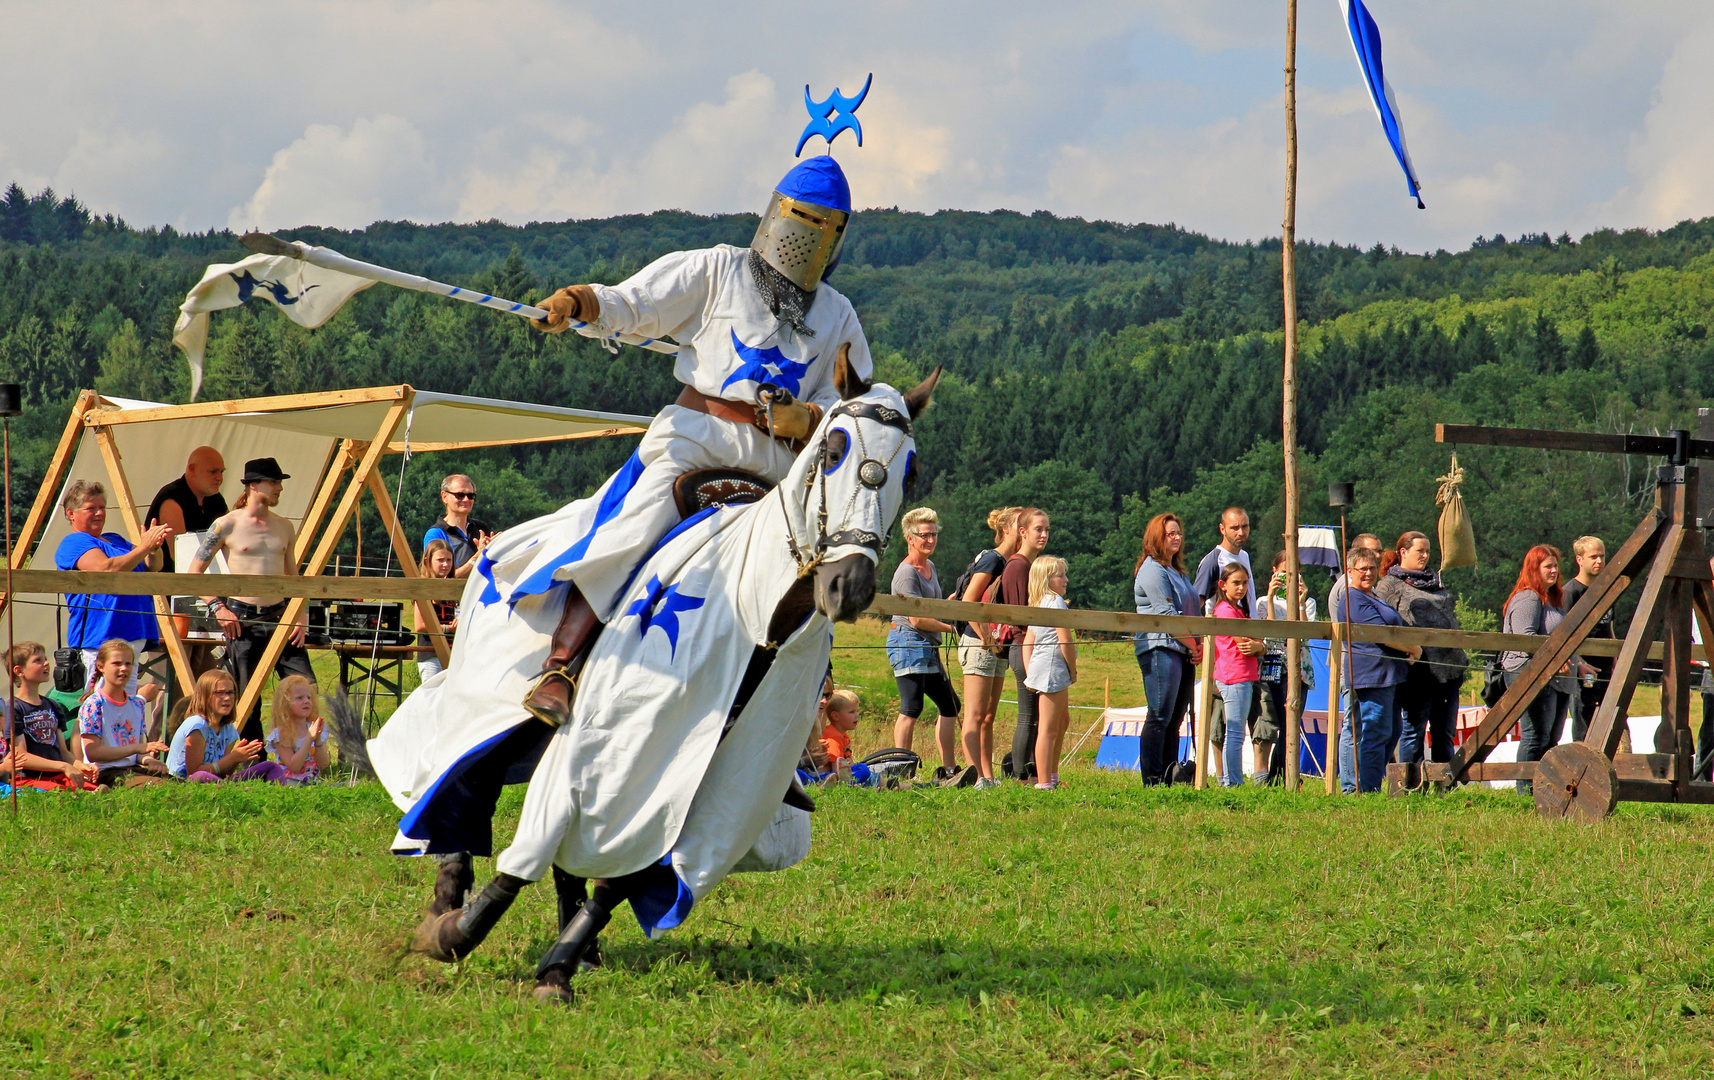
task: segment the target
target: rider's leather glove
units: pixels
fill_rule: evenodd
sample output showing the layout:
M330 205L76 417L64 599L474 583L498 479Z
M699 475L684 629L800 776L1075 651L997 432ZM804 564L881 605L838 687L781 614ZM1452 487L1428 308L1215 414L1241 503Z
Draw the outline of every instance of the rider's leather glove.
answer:
M764 406L771 397L772 405L772 435L782 439L804 440L816 429L823 415L821 407L811 403L798 402L786 389L775 387L761 391L760 397ZM768 409L758 407L756 418L756 426L767 434L769 422Z
M533 326L548 333L559 333L568 329L571 322L595 322L599 317L600 311L599 302L591 285L585 284L562 288L536 305L549 312L548 318L531 320Z

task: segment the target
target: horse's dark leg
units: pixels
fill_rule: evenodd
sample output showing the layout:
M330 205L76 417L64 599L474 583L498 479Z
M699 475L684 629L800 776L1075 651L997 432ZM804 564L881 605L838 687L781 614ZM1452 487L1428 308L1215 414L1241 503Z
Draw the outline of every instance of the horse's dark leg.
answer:
M474 868L472 856L467 852L457 852L438 856L439 869L435 883L433 898L429 910L430 916L438 916L463 906L468 893L474 884Z
M561 617L552 636L550 651L539 675L522 703L530 713L551 727L559 727L568 721L577 678L587 651L585 647L601 624L589 603L575 584L569 584Z
M569 874L556 866L553 871L558 905L558 931L563 935L575 916L588 900L588 879ZM593 938L578 961L578 971L591 970L601 966L598 938Z
M529 881L500 872L466 905L437 916L429 916L418 926L413 936L413 950L422 952L439 961L449 963L463 958L478 947L515 900L520 891Z
M588 952L596 942L598 933L606 927L618 905L646 892L650 887L673 879L674 871L668 866L658 864L616 879L591 879L588 897L564 927L558 939L538 965L538 981L532 995L539 1000L568 1002L571 998L571 977L589 962Z

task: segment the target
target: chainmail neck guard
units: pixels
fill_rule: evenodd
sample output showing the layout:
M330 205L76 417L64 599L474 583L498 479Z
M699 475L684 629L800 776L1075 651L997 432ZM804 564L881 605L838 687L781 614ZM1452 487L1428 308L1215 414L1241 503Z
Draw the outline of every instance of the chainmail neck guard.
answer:
M754 285L763 300L777 319L789 325L795 333L812 339L816 334L805 322L807 314L815 299L816 293L802 289L766 262L761 253L752 248L748 253L748 263Z

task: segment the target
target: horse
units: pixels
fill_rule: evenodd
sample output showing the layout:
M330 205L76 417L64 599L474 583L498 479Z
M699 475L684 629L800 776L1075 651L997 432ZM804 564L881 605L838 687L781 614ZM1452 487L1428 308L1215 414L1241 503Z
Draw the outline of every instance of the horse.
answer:
M647 934L677 926L728 872L784 869L808 854L807 810L783 800L815 721L815 703L828 663L834 621L853 621L874 596L876 565L916 475L913 424L931 398L940 371L903 395L886 384L867 385L841 362L834 372L842 402L828 410L783 481L757 503L709 507L675 528L641 564L583 666L569 723L553 730L519 711L515 723L459 733L468 749L419 795L394 791L408 808L399 832L421 850L482 851L488 822L458 813L456 795L470 791L487 752L515 761L520 740L541 742L517 833L495 864L498 872L474 898L426 918L413 935L414 947L439 961L459 960L479 946L525 885L553 873L560 904L560 936L538 967L536 995L566 1001L574 973L600 963L597 936L619 905L628 902ZM498 673L529 669L528 660L491 665ZM482 783L497 789L499 769L490 769ZM478 799L478 809L492 815L492 798Z

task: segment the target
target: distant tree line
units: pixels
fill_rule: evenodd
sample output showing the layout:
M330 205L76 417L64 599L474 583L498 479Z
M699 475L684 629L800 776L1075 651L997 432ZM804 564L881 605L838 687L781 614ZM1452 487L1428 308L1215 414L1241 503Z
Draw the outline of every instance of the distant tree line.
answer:
M1278 544L1281 335L1278 241L1234 245L1171 226L1111 224L1037 214L870 210L856 215L835 285L852 298L872 340L881 376L903 384L943 365L948 376L918 434L925 495L946 521L940 557L948 581L980 545L980 521L990 506L1031 501L1055 513L1053 548L1073 561L1073 603L1125 607L1140 527L1151 513L1174 507L1189 518L1193 547L1213 544L1214 515L1230 501L1252 506L1259 555ZM1386 535L1432 526L1434 478L1445 472L1448 452L1430 441L1436 420L1634 431L1686 423L1713 394L1714 218L1662 230L1483 239L1466 252L1425 254L1303 243L1298 254L1304 337L1300 390L1306 520L1326 478L1358 480L1355 526ZM47 190L31 197L14 184L0 201L0 377L24 384L28 413L14 427L19 489L31 491L78 389L167 402L187 399L188 371L169 339L178 304L206 266L247 255L231 233L136 229ZM305 333L265 305L213 315L203 396L235 397L403 382L428 389L650 414L677 394L668 361L630 348L614 356L592 340L538 335L521 321L403 291L374 288L320 330ZM281 234L526 302L576 280L615 281L672 249L749 241L755 216L663 213L528 225L379 223L360 231L302 228ZM1521 551L1540 539L1566 545L1582 531L1624 531L1649 492L1641 464L1494 450L1462 453L1484 565L1463 579L1476 603L1496 609ZM499 522L529 516L590 491L631 451L630 439L419 458L412 472L469 471L485 489L484 514ZM414 530L434 515L431 477L402 509ZM386 550L379 531L364 550Z

